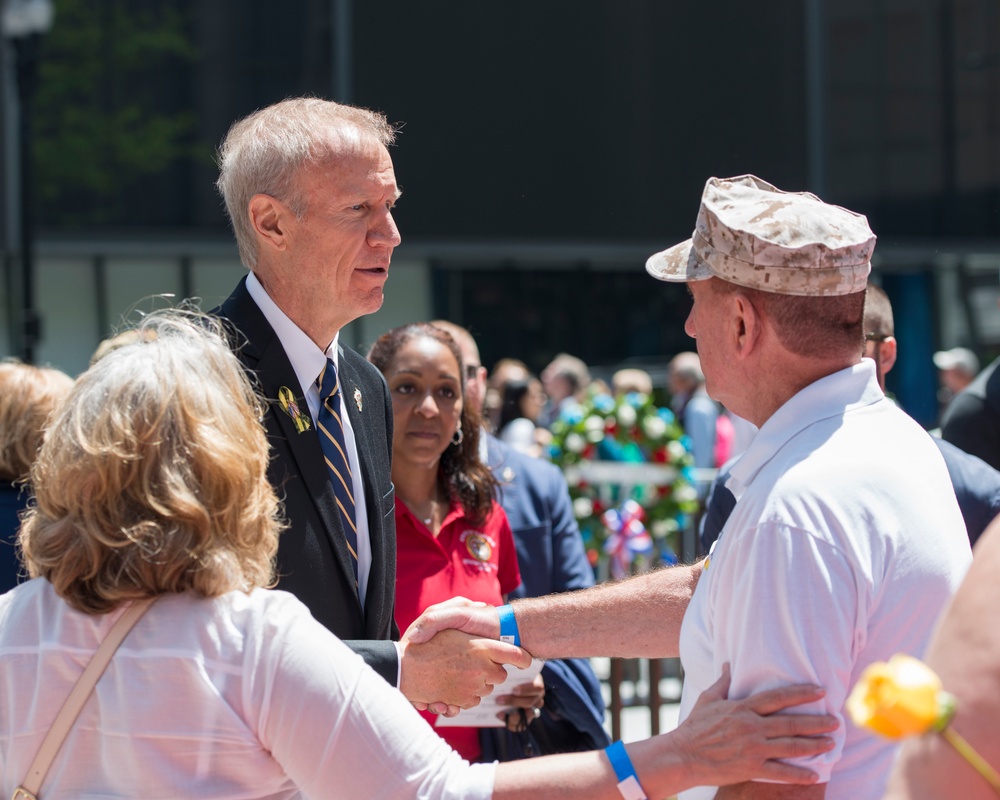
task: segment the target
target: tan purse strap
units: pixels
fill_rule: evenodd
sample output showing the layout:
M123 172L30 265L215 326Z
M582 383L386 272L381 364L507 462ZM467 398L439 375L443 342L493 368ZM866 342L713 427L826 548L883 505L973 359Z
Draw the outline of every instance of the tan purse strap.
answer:
M113 626L98 648L53 721L21 785L15 791L11 800L36 800L38 792L55 758L83 707L120 644L157 598L153 597L134 601Z

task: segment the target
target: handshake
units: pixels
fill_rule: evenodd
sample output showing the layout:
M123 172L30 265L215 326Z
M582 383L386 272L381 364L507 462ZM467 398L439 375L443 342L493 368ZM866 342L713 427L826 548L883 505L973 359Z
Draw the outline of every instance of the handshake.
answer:
M409 627L399 642L402 663L400 689L417 709L454 717L460 710L474 707L508 678L504 665L528 668L533 656L516 644L498 640L500 633L499 614L494 606L461 598L454 598L429 608ZM514 697L501 699L501 703L518 708L535 709L539 707L543 690L539 682L516 687Z
M601 597L590 589L573 596L562 595L518 601L516 620L510 606L498 608L459 597L427 609L405 632L400 643L404 661L401 690L418 709L454 716L460 709L473 707L507 677L504 663L526 668L533 658L584 657L601 654L622 657L660 657L670 641L646 628L646 635L640 637L628 632L634 620L618 620L596 608L572 608L576 599ZM821 687L805 684L764 691L741 700L728 700L729 668L726 664L719 680L701 695L690 714L674 732L634 745L636 753L647 751L652 763L662 763L666 754L685 763L685 785L721 785L754 779L801 784L815 783L816 775L807 768L777 760L818 755L832 750L836 744L830 734L839 726L836 716L811 713L778 714L794 706L820 702L826 694ZM532 688L530 684L509 701L512 706L529 707ZM525 632L531 654L520 646L521 632Z

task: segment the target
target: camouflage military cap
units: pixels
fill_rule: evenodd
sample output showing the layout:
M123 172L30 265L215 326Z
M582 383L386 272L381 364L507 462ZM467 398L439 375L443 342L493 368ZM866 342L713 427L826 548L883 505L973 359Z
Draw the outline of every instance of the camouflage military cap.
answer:
M646 263L647 272L660 280L678 282L703 280L714 276L736 284L778 294L806 296L843 295L864 291L871 268L871 257L876 239L864 216L824 202L811 193L784 192L754 176L746 175L725 179L709 178L704 190L695 229L691 239L651 256Z

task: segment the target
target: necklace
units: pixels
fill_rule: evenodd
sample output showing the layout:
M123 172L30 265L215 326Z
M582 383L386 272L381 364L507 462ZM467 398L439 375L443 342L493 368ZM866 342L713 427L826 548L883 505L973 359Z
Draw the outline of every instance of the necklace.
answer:
M430 511L428 517L422 518L422 522L428 527L430 527L433 520L434 514L437 506L437 502L436 498L431 500Z
M427 509L427 516L425 516L417 510L417 504L404 500L411 511L423 524L429 528L431 527L438 505L438 501L435 496L428 501L429 505Z

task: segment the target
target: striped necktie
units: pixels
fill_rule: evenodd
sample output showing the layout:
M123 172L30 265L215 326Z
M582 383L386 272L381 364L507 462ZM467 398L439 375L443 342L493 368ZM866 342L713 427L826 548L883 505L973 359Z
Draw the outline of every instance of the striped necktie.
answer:
M355 581L357 586L358 567L356 519L352 475L346 452L346 444L341 416L342 412L341 397L335 366L329 358L317 381L321 402L318 417L319 439L339 508L354 569Z

